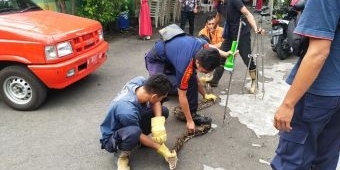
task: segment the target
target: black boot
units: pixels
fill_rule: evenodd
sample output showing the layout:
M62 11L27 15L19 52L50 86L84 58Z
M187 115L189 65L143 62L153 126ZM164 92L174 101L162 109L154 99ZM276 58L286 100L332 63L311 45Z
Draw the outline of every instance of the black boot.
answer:
M223 66L218 66L215 70L213 74L213 76L212 80L207 83L209 83L211 87L217 87L219 82L219 81L223 75L224 70Z
M203 124L208 124L210 125L212 121L213 120L209 117L198 115L200 114L193 113L192 116L192 118L196 126L197 125L199 126Z

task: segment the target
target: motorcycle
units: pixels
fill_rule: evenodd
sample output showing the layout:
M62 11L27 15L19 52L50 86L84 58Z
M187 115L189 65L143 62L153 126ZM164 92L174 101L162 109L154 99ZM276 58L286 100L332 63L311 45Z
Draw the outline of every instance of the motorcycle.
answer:
M279 59L283 60L290 56L292 52L292 48L290 46L288 42L287 35L288 25L290 20L297 15L296 11L295 11L290 7L286 6L288 7L282 7L281 9L277 9L273 11L273 16L271 22L272 30L268 32L271 36L271 46L273 51L276 52Z

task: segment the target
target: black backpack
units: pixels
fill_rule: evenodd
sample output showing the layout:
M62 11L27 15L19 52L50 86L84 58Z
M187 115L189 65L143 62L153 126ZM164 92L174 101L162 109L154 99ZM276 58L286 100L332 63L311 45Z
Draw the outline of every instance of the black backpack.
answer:
M292 19L291 19L288 25L287 36L289 45L293 48L292 52L295 56L302 57L304 56L307 51L309 44L309 38L304 36L298 35L300 34L295 34L294 31L298 22L299 18L300 18L300 14Z

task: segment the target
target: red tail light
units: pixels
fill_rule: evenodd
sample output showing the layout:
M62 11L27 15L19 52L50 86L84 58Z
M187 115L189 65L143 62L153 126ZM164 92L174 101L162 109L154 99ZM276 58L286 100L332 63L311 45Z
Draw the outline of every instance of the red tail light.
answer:
M281 23L279 21L279 20L274 19L274 20L271 21L271 24L274 25Z

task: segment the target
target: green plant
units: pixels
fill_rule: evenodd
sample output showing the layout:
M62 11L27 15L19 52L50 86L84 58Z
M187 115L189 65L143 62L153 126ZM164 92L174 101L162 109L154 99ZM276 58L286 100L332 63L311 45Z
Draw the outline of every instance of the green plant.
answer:
M128 9L128 1L126 0L81 0L81 4L77 11L77 15L80 16L93 19L98 21L102 23L104 27L111 22L114 22L117 18L120 12L124 11Z

